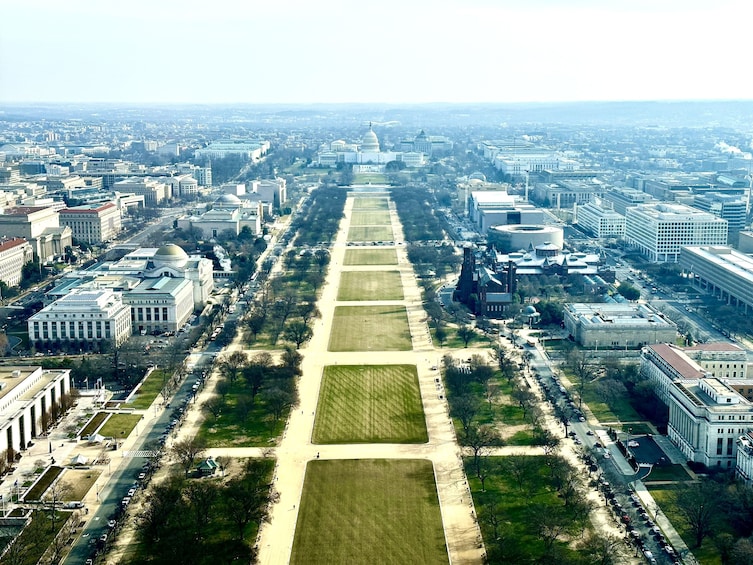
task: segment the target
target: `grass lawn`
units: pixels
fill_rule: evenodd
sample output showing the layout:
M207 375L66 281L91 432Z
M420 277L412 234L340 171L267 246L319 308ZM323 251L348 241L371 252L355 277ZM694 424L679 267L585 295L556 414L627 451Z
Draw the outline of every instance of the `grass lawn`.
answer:
M20 534L15 543L22 548L22 553L19 557L19 561L14 561L20 565L35 565L40 562L43 555L46 550L71 516L73 514L68 511L56 511L56 518L55 525L53 530L49 512L45 511L35 510L32 514L32 521Z
M586 386L582 402L586 403L597 419L601 422L615 422L619 421L626 422L640 421L644 418L636 412L631 405L627 397L623 397L610 399L609 403L596 393L593 387ZM577 382L572 377L570 382ZM574 389L577 389L577 385L574 385Z
M672 496L673 486L663 485L659 487L652 487L649 482L646 486L661 509L661 510L670 521L685 542L691 550L698 563L705 565L721 565L721 560L718 549L711 538L706 538L700 548L693 547L695 544L694 536L685 522L672 502Z
M426 460L333 460L329 461L311 461L307 467L300 508L290 562L292 565L315 564L338 565L369 564L448 564L448 559L432 464Z
M97 433L105 437L110 437L118 439L126 439L142 418L141 414L113 414Z
M225 407L217 422L211 417L203 420L197 435L206 441L208 447L265 447L276 445L277 439L282 434L285 424L286 416L275 422L264 405L263 398L258 398L247 416L243 418L238 409L239 387L238 387L226 397Z
M691 477L683 466L679 464L671 464L669 465L655 465L648 476L643 479L643 482L658 481L684 481L691 480Z
M328 351L407 351L411 349L412 345L405 306L337 306L335 310L333 325L328 347Z
M165 371L157 369L151 372L149 376L143 381L134 397L133 401L130 403L130 407L137 409L147 409L157 397L162 389L166 379L171 378Z
M77 469L73 468L67 470L61 479L62 484L68 489L64 496L64 500L69 501L81 501L85 496L102 472L94 469Z
M395 249L347 249L345 255L343 263L346 266L359 266L382 265L397 265L397 257Z
M411 365L343 366L325 366L313 434L313 442L321 443L425 443L428 439L418 382L416 367Z
M385 225L391 225L390 215L388 210L357 210L352 213L351 222L350 226L362 226Z
M355 197L353 205L353 210L388 210L389 206L388 205L389 199L385 197Z
M392 241L394 237L391 226L387 225L388 226L356 226L350 227L348 234L348 241L362 241L366 242L379 241Z
M90 435L96 432L96 431L103 423L107 418L109 414L105 412L97 412L94 416L84 427L78 435L82 438Z
M64 469L58 466L50 466L32 488L23 495L23 500L26 501L41 500L44 493L55 480L60 476Z
M342 271L337 300L342 301L385 300L400 300L404 298L401 278L399 271Z
M466 472L482 532L488 552L494 544L502 544L508 556L517 554L514 561L511 556L505 563L544 563L545 546L533 526L540 517L531 515L532 509L537 508L542 514L565 515L569 512L557 494L551 474L546 464L546 456L512 456L521 461L527 461L526 471L518 483L514 473L506 472L504 464L508 457L486 457L488 473L483 491L475 472L472 457L464 458ZM500 521L498 534L505 542L495 542L492 528L488 518L490 508L494 508ZM568 543L567 534L563 532L562 536L555 542L561 551L568 553L572 551ZM576 527L570 530L574 539L579 536L580 528ZM591 522L586 518L583 525L588 529Z

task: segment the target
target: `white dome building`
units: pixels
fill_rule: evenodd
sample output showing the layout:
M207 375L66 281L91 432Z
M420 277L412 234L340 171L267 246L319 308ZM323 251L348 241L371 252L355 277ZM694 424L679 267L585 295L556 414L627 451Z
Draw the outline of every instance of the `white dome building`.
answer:
M380 149L379 141L377 136L373 130L370 123L368 132L365 134L360 148L361 152L368 153L378 153Z
M153 260L155 268L166 267L176 269L181 269L186 266L189 259L188 254L179 246L175 244L167 244L157 249L153 256Z

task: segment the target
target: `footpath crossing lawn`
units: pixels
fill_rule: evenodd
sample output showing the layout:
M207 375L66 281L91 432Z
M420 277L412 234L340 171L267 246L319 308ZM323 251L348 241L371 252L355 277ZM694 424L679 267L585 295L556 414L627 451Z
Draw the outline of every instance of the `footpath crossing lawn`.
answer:
M388 202L388 198L376 197L358 197L354 199L353 210L389 210Z
M342 271L337 301L390 300L404 300L402 284L399 271Z
M308 462L290 563L294 565L419 564L425 565L448 564L448 558L432 464L429 460L316 460Z
M407 312L404 306L337 306L335 310L333 324L329 342L328 350L333 352L354 351L407 351L411 349L412 345L407 316Z
M397 265L397 254L394 248L386 249L347 249L345 255L343 263L344 266L363 266L386 265Z
M389 211L385 210L359 210L352 213L351 222L350 226L388 225L391 223Z
M342 366L325 366L313 434L313 442L322 444L337 443L425 443L428 439L418 382L416 367L412 365Z

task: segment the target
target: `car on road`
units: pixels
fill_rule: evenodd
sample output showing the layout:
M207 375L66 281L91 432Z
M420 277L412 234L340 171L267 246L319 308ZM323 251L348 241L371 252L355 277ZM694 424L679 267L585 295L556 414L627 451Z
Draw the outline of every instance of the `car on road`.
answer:
M142 472L138 474L138 479L140 480L144 480L146 477L146 473L144 472Z
M116 521L114 520L109 520L108 523L108 527L110 528L114 528L116 525Z
M128 497L132 497L135 495L136 489L134 488L130 488L127 494Z

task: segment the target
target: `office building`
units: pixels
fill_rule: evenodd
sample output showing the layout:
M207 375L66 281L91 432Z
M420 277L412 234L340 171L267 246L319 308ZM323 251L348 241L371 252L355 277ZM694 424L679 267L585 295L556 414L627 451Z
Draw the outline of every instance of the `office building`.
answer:
M625 240L652 262L677 262L680 255L680 249L685 246L710 245L725 245L727 238L727 221L707 212L703 212L688 206L678 204L661 203L657 204L645 204L628 208L626 215Z
M60 222L62 226L67 226L71 229L73 238L77 241L92 245L96 245L113 240L118 236L122 228L121 212L116 205L111 202L107 202L66 208L60 211Z
M577 208L577 225L597 238L615 238L620 239L624 237L625 233L625 217L612 209L611 206L604 201L598 200L589 202Z
M0 238L0 280L9 287L13 287L19 285L22 279L23 266L33 261L33 250L31 245L25 238Z
M742 313L747 314L753 311L753 257L739 252L727 246L691 246L682 248L680 255L680 265L689 275L689 279L694 286L706 291L727 304L737 307Z

